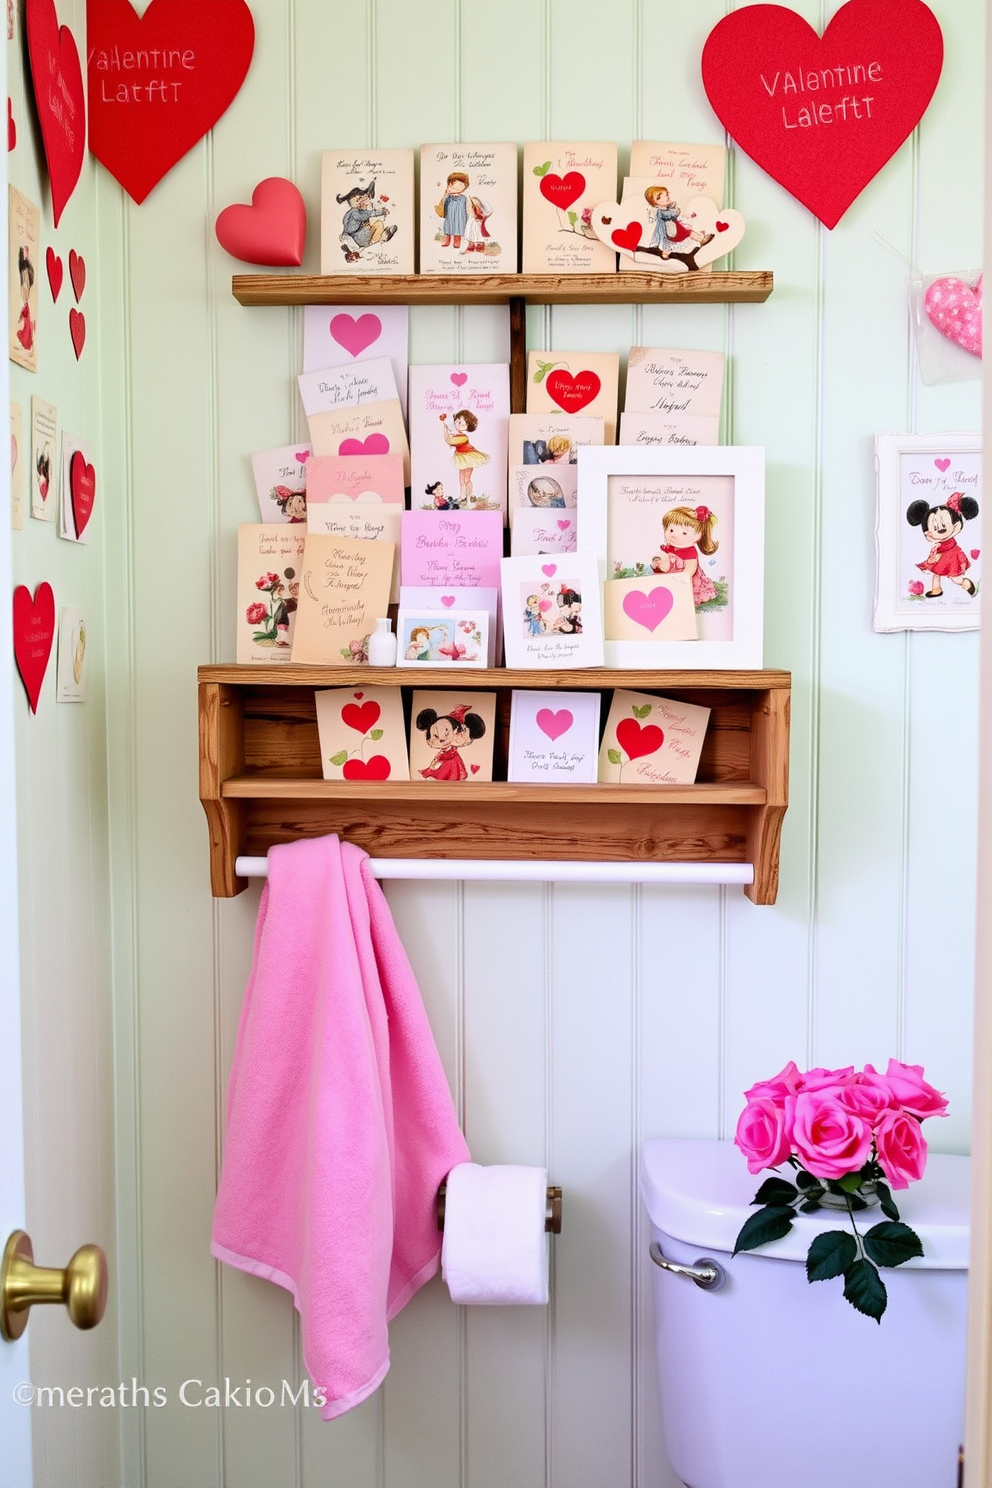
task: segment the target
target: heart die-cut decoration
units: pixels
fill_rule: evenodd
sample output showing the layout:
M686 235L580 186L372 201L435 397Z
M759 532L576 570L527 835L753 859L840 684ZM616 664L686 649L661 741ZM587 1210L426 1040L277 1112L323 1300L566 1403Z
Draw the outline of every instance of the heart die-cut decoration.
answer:
M85 316L74 307L69 309L69 321L70 335L77 362L80 357L85 343L86 331Z
M27 695L32 714L36 711L55 636L55 602L53 590L47 581L37 585L33 598L27 586L20 585L15 588L13 596L13 635L15 662Z
M57 302L63 282L64 274L64 264L60 256L56 254L52 247L48 246L46 250L46 267L53 303Z
M622 606L624 613L636 624L653 633L672 610L674 603L674 597L671 590L664 586L657 586L647 594L634 589L624 596Z
M329 333L332 339L353 357L357 357L380 338L382 331L382 323L379 317L373 313L365 313L357 318L343 312L333 316L329 324Z
M245 0L214 0L196 5L187 0L151 0L140 17L128 0L87 0L88 92L90 118L89 149L139 205L154 187L221 118L241 88L251 62L255 36L253 19Z
M281 177L268 177L259 182L253 191L250 205L237 203L224 208L216 218L215 233L219 243L232 256L244 262L266 266L299 266L303 263L307 226L306 206L300 191L293 182Z
M945 457L941 458L935 458L934 464L937 469L943 473L947 471L951 462L949 458Z
M450 373L450 382L456 387L460 388L468 381L468 373Z
M924 295L924 306L927 317L940 333L976 357L982 357L983 311L982 276L972 285L956 276L946 276L935 279L927 288Z
M971 548L970 551L970 556L972 560L976 560L979 558L981 550L978 548Z
M574 717L571 711L563 708L557 711L544 707L537 712L535 720L538 728L553 742L570 730L574 722Z
M69 273L75 299L78 305L82 297L85 288L86 278L86 265L82 256L72 249L69 254Z
M575 375L563 369L555 369L547 375L546 386L549 397L566 413L575 414L595 400L601 389L601 378L591 370L581 370Z
M657 272L682 273L705 267L734 250L743 239L746 225L742 214L731 208L718 208L710 197L695 196L683 204L673 203L658 216L659 207L642 196L625 196L623 203L604 202L591 209L590 224L597 237L615 252Z
M553 564L546 564L541 567L542 573L547 577L553 577L557 571L557 565Z
M373 755L366 761L357 758L347 760L342 767L342 775L345 780L384 780L389 778L391 771L390 762L386 756L380 755Z
M70 494L74 529L77 539L81 537L91 517L96 495L96 478L94 465L87 462L85 455L81 450L75 450L70 461Z
M441 604L446 608L452 607L456 601L456 595L441 595Z
M664 744L664 734L662 729L654 724L643 725L633 718L626 718L621 720L616 729L617 742L631 761L657 752Z
M67 26L59 26L54 0L26 0L25 17L29 63L44 151L50 179L54 226L58 226L63 211L79 180L86 146L86 105L80 61L75 39Z
M347 704L342 708L341 717L344 724L363 735L373 728L381 715L381 705L370 698L359 706L354 703Z
M388 438L381 433L376 432L370 435L363 441L353 437L343 440L339 446L338 453L343 456L385 454L389 452L390 447Z
M939 23L923 0L847 0L832 18L821 37L803 17L783 5L747 5L723 17L707 36L701 59L703 85L712 108L739 148L831 229L911 133L929 104L942 70L943 42Z
M542 196L558 209L566 210L579 200L586 188L586 178L578 171L573 170L567 172L563 177L551 172L545 174L540 178L539 189Z

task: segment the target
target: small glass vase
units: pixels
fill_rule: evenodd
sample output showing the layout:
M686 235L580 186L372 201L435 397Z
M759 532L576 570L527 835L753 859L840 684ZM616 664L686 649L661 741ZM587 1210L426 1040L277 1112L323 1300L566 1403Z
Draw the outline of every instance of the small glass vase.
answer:
M876 1207L880 1204L881 1200L877 1191L875 1179L868 1179L855 1190L853 1195L860 1199L866 1208ZM845 1195L825 1190L817 1202L824 1208L847 1211L847 1200Z

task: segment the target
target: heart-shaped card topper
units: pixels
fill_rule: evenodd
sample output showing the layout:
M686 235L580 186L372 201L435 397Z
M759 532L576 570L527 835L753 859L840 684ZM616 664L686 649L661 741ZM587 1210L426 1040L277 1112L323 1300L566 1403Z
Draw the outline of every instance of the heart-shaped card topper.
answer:
M366 437L364 441L352 437L344 440L340 443L338 453L343 456L385 454L389 452L390 447L388 438L381 433L377 432Z
M247 74L254 47L254 22L245 0L214 0L197 4L189 0L151 0L140 17L128 0L87 0L88 91L90 114L89 149L139 205L159 181L217 123L236 96ZM130 71L121 71L123 57L135 59Z
M45 156L50 178L54 226L58 226L63 211L75 188L81 172L86 143L86 106L80 61L75 39L67 26L60 27L54 0L26 0L25 15L29 64Z
M747 5L728 14L711 30L702 51L702 81L710 104L734 141L767 173L831 229L914 129L929 103L940 76L944 49L940 26L924 0L846 0L830 21L821 37L795 10L772 4Z
M563 176L547 171L540 177L539 189L542 196L558 209L565 211L579 200L586 188L586 179L582 173L572 169Z
M549 373L546 380L546 389L551 400L566 413L575 414L595 400L601 389L601 380L595 372L585 369L573 375L570 371L558 368Z
M537 712L535 720L538 728L553 742L570 730L574 721L574 717L571 711L565 708L555 711L545 707Z
M387 757L382 755L373 755L366 761L356 758L347 760L342 767L342 775L345 780L385 780L389 778L391 771L391 766Z
M373 728L381 715L381 708L379 703L370 699L359 705L350 702L343 707L341 715L343 723L363 735Z
M672 591L667 586L657 586L647 594L634 589L624 596L622 607L625 614L636 624L653 633L672 610L674 599Z
M541 570L544 575L550 578L557 572L557 565L553 564L543 564Z
M664 734L662 729L655 724L641 725L635 718L625 718L617 725L616 734L618 743L631 761L657 752L664 744Z
M77 538L81 536L91 516L95 500L96 488L95 466L87 462L83 451L75 450L70 461L70 492L74 527Z
M64 266L62 258L57 255L52 247L48 246L46 250L46 267L53 303L57 302L63 282L64 274Z
M955 275L938 278L929 285L924 296L924 309L930 321L940 333L976 357L982 357L983 311L983 294L981 274L973 286Z
M356 358L378 340L382 333L382 324L380 318L373 313L366 313L356 318L345 312L333 316L329 324L329 331L331 338L352 356Z
M461 373L450 373L450 380L453 385L460 388L468 381L468 374L463 372Z
M303 263L307 226L306 206L300 191L292 181L275 176L263 179L253 190L250 205L235 203L223 209L215 221L215 233L219 243L231 256L248 263L266 266L299 266Z
M86 278L86 267L84 259L74 249L69 252L69 273L75 299L78 304L81 300L85 288Z
M441 595L441 604L446 608L451 608L456 602L456 595Z
M42 582L37 587L33 598L27 586L20 585L15 588L13 596L13 634L15 662L27 694L32 713L36 713L42 685L52 649L55 632L55 603L53 590L48 582Z
M645 198L627 197L623 203L604 202L591 209L590 224L597 237L608 247L644 267L659 272L682 273L705 267L734 250L742 240L745 232L745 220L742 214L731 208L718 209L710 197L696 196L685 202L661 207L665 212L678 210L678 216L655 217L659 205L653 205Z
M86 331L85 316L74 307L69 309L69 326L71 339L77 361L80 357L85 343Z

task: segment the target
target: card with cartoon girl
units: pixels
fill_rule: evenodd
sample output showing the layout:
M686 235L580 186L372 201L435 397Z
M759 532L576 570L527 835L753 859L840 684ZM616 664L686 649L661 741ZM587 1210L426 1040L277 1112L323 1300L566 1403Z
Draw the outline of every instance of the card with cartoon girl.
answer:
M412 693L410 727L410 779L461 784L492 781L493 775L493 753L496 707L496 692L416 690Z
M252 453L250 457L262 523L285 523L305 526L307 521L307 462L312 452L309 441L302 441L292 445Z
M512 143L493 144L429 144L421 147L420 204L420 273L427 274L517 273L517 146Z
M9 285L8 342L10 359L30 372L37 372L37 341L40 259L40 209L14 187L9 186Z
M409 378L411 465L411 510L464 511L506 511L507 477L506 449L509 412L509 369L507 364L477 364L460 366L440 365L411 366Z
M571 668L602 665L604 655L598 566L594 554L574 553L503 558L501 568L504 634L506 667Z

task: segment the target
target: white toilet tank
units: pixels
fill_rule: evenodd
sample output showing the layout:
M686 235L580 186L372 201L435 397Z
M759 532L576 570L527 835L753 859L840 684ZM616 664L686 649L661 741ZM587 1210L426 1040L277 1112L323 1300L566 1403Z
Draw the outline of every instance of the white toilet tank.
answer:
M902 1219L920 1234L925 1256L896 1269L881 1270L889 1304L880 1324L856 1311L843 1299L841 1278L808 1284L804 1264L810 1241L819 1230L850 1227L847 1213L829 1210L798 1218L789 1236L755 1251L732 1258L733 1245L765 1174L753 1176L731 1141L656 1139L644 1144L640 1184L654 1238L666 1258L687 1266L710 1257L727 1273L720 1289L704 1291L692 1280L652 1265L660 1394L666 1446L672 1467L689 1488L953 1488L963 1431L970 1160L931 1152L923 1180L894 1195ZM884 1217L877 1209L858 1216L863 1230Z

